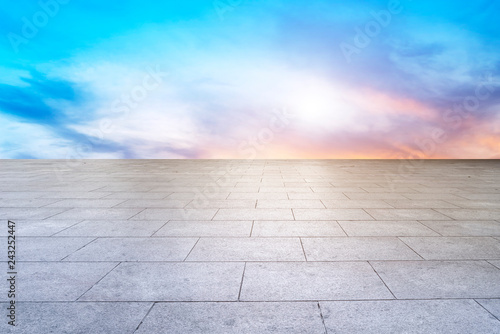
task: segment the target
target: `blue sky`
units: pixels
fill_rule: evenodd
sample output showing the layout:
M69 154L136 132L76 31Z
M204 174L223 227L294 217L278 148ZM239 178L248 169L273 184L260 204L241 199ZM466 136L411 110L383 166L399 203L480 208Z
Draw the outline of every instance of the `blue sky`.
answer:
M0 158L422 158L500 158L500 26L496 23L500 10L498 1L264 1L242 0L192 1L66 1L48 0L12 3L2 0L0 56Z

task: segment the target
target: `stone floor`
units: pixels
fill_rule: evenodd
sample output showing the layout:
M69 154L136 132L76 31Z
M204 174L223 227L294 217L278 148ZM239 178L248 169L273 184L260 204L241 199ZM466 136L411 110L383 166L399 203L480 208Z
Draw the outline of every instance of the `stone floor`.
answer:
M500 333L500 161L263 160L257 161L214 160L206 161L178 160L24 161L1 160L0 165L0 211L3 264L0 333L404 333ZM7 237L7 219L16 224L16 328L8 327Z

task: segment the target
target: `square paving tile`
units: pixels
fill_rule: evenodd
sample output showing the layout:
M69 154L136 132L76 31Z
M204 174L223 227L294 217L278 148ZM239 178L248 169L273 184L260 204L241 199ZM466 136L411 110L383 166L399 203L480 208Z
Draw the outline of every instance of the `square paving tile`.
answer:
M223 303L157 303L145 319L136 333L186 333L195 334L218 333L283 333L324 334L325 331L317 303L303 303L299 302L289 303L256 303L252 302L238 303L225 302Z
M244 268L244 263L122 263L84 295L80 300L85 301L210 301L237 301Z
M485 261L387 261L385 262L372 262L373 267L398 299L424 299L447 298L500 298L500 270Z
M189 255L186 261L305 261L304 255L299 238L201 238Z
M306 256L308 261L336 261L377 260L419 260L422 258L397 238L389 237L338 237L336 238L302 238L302 242Z
M399 300L395 301L355 301L345 302L341 301L329 302L320 302L322 312L328 333L378 333L383 334L404 333L495 333L500 331L500 322L483 309L474 300Z
M241 293L241 300L248 301L299 301L332 300L379 299L392 299L393 297L369 264L365 262L341 262L319 263L269 262L271 263L247 263Z

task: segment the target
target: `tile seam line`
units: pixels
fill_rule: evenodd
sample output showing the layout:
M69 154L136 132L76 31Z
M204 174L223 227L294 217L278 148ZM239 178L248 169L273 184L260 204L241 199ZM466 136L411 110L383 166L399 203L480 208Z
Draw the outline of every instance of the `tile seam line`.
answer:
M138 212L130 217L126 219L127 221L131 220L138 215L146 210L148 208L144 208Z
M317 301L317 306L319 310L321 320L325 331L325 332L323 333L328 334L328 330L326 326L323 314L320 303L321 302Z
M367 262L370 266L372 269L376 274L384 285L394 298L394 300L398 300L398 299L392 291L387 284L382 278L378 272L376 270L372 264L371 261L367 261Z
M245 272L246 270L247 262L244 263L243 273L242 271L242 276L240 284L239 293L238 292L237 302L241 302L241 295L244 279Z
M156 304L158 302L152 302L152 304L149 308L149 309L139 323L133 333L136 333L139 329L140 327L143 323L152 310Z
M498 321L500 322L500 318L496 316L496 315L491 312L479 302L478 301L477 299L489 299L487 298L473 298L474 302L475 302L487 312L492 316Z
M57 232L50 235L49 237L55 237L53 236L57 237L57 233L58 234L77 225L85 221L85 219L82 220L77 222L76 223L69 226Z
M80 298L81 298L95 286L111 273L114 270L123 262L118 262L117 264L98 280L88 289L75 300L75 302L78 302ZM115 261L111 262L114 263L114 262Z
M70 256L76 253L89 245L93 243L97 240L99 239L99 237L95 237L95 238L81 247L76 250L65 256L60 260L58 260L62 262Z
M423 260L428 260L426 259L421 255L417 252L403 240L401 239L406 237L401 237L400 236L396 237L396 238L403 243L407 247L417 255ZM435 235L434 238L436 238Z
M181 263L186 262L187 259L194 249L198 243L201 239L201 237L198 237L198 239L193 246L189 252L183 260L184 261L177 261L175 262L179 262Z

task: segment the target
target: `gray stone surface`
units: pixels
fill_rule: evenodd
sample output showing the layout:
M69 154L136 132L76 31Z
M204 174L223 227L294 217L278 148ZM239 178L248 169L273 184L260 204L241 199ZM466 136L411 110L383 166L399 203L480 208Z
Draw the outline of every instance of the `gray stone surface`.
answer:
M274 262L272 263L247 263L241 293L241 300L248 301L302 301L325 300L386 299L393 299L392 295L368 263L363 262L298 263Z
M252 232L252 237L309 237L347 236L336 221L254 221Z
M381 334L404 333L419 333L423 334L434 333L446 333L450 334L459 333L500 333L500 322L492 316L472 300L395 300L393 301L352 301L320 302L322 312L328 333L373 333Z
M374 219L362 209L293 209L294 216L296 220L367 220Z
M50 302L46 303L36 303L22 302L17 304L17 308L18 320L15 328L6 324L6 321L2 321L0 325L0 331L3 333L10 333L14 334L19 333L27 334L58 333L84 334L93 333L114 333L133 334L140 323L152 306L152 303L122 302L124 303L88 303L70 302L54 303ZM7 304L0 304L2 309L5 309Z
M500 298L500 270L485 261L387 261L385 262L372 262L373 267L398 299L423 299L446 298Z
M133 333L138 326L141 333L269 333L327 333L321 315L329 333L494 333L499 332L500 266L497 247L500 240L500 161L420 161L411 170L402 168L403 160L88 160L69 165L63 160L0 160L0 220L4 221L0 234L4 241L7 235L6 220L16 220L18 315L20 333ZM3 292L0 301L8 301Z
M183 261L192 249L198 240L197 238L100 238L77 251L64 260L71 261Z
M367 212L377 220L451 220L451 218L439 212L429 209L366 209Z
M427 226L438 233L444 236L500 236L500 223L493 221L469 220L471 221L422 221L421 223Z
M494 238L488 237L442 237L438 238L432 237L403 237L400 239L404 242L425 259L430 260L451 260L470 259L474 260L489 259L500 259L500 241Z
M47 262L20 262L17 266L18 273L17 282L17 288L18 292L17 297L17 301L75 301L99 280L115 267L117 263L110 262L104 263L89 262L83 263ZM0 301L6 301L8 294L1 294Z
M201 238L189 255L186 261L305 261L305 259L300 240L297 238Z
M79 299L85 301L210 301L237 301L244 268L244 263L122 263Z
M477 299L476 301L479 303L494 316L498 319L500 319L500 299Z
M374 237L387 236L439 236L439 234L422 224L416 221L339 221L339 224L348 236L370 236Z
M155 237L167 236L172 237L249 237L252 230L252 221L170 221L154 234Z
M158 221L141 221L119 220L85 220L66 229L56 234L57 237L68 236L117 237L123 237L127 236L138 237L147 237L152 235L159 230L162 226L166 224L166 220Z
M345 238L340 237L336 238L302 238L303 247L308 261L342 261L373 260L419 260L422 258L397 238L389 237L367 238L369 237L357 237Z
M325 334L325 329L322 322L319 308L317 303L309 302L304 303L300 302L286 303L278 302L274 303L232 302L225 302L221 303L156 303L136 333L186 333L195 334L218 333L278 333L287 334L291 333L316 334Z
M59 261L93 241L95 238L70 238L72 237L65 238L43 237L21 237L17 239L16 246L18 250L16 255L18 261ZM2 242L4 245L8 244L6 238L2 238Z
M219 209L216 215L215 214L214 220L293 220L292 209Z

